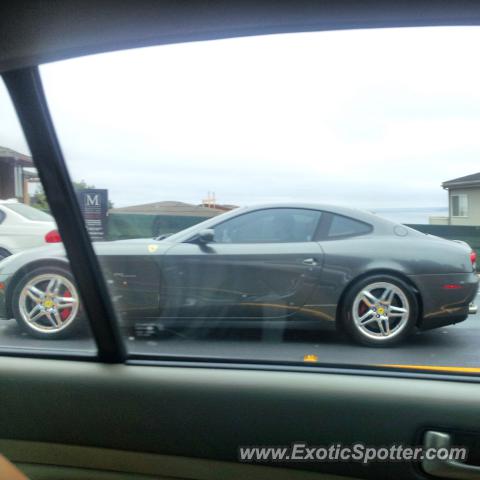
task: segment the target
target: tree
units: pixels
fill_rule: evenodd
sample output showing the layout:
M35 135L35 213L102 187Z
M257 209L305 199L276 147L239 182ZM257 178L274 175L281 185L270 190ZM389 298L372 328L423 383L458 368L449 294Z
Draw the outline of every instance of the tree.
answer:
M50 213L50 211L46 196L41 185L39 185L34 195L31 196L30 200L30 204L31 206L43 211Z
M39 184L35 193L31 198L31 206L46 212L51 212L42 186ZM93 185L88 185L83 179L78 182L72 182L75 191L86 189L93 189L97 188ZM109 200L108 203L108 207L109 209L113 208L114 203Z

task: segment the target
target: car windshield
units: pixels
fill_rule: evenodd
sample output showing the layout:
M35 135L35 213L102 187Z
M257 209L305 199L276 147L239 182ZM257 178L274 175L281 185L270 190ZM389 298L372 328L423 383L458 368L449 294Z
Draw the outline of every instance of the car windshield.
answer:
M54 222L53 217L49 214L38 209L22 203L9 203L4 205L5 207L11 210L27 219L32 221L47 222Z

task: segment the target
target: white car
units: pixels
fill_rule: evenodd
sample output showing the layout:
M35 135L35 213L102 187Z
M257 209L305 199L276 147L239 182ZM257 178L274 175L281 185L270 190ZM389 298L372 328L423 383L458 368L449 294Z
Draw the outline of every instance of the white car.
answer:
M22 203L7 201L0 201L0 260L12 254L31 248L42 246L48 243L56 243L61 241L56 225L52 216L44 212Z

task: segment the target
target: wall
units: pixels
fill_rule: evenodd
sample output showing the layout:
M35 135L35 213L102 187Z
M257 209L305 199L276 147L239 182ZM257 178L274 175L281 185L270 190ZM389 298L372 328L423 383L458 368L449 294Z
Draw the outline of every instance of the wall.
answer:
M433 216L429 217L429 224L434 225L448 225L449 223L449 218L445 216Z
M135 238L152 238L164 234L172 234L208 219L204 217L163 215L126 214L122 213L110 213L107 218L108 224L108 234L107 238L110 240L115 240Z
M14 198L15 194L14 184L14 177L13 166L5 162L0 162L0 199L4 200Z

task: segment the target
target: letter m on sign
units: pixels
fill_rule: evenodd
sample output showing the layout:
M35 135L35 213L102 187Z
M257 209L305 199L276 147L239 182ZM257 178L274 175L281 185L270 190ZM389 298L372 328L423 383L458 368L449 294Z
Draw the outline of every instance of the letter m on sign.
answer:
M99 206L99 198L98 194L87 194L85 197L85 201L87 206Z

